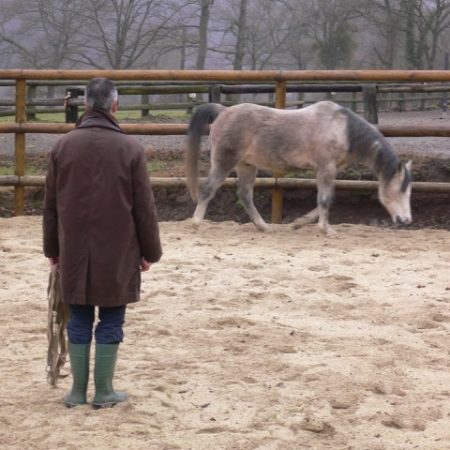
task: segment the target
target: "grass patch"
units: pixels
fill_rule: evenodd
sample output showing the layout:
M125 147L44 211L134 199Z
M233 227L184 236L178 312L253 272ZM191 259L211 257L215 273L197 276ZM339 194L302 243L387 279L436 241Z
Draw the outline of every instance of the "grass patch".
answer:
M46 168L42 167L41 165L37 165L32 163L26 163L25 168L25 175L45 175L46 172ZM0 176L14 175L15 169L14 165L4 165L4 162L0 167Z
M14 168L13 164L4 164L4 162L2 162L2 164L0 166L0 176L14 175Z
M15 116L13 115L9 116L1 116L0 119L0 123L7 123L14 122L15 120Z
M165 117L169 118L174 119L186 120L188 116L185 110L149 110L149 116L145 117L141 117L141 111L120 111L120 108L116 115L116 116L119 121L134 120L132 121L139 120L146 121L151 119L151 117Z
M170 163L167 161L155 160L153 160L147 163L147 170L151 173L164 171L169 167Z
M65 114L63 113L39 113L37 114L36 115L36 119L35 119L30 122L61 123L65 123ZM15 115L10 115L12 116L4 116L0 117L0 122L2 123L6 123L15 122Z
M28 155L25 162L25 175L45 175L47 168L47 155ZM0 176L11 175L15 175L15 159L10 157L2 157L0 160Z
M115 115L119 122L130 120L136 121L140 120L145 121L151 121L151 117L165 117L175 119L186 120L188 117L185 110L150 110L150 116L142 118L141 111L123 111L119 110ZM59 123L65 123L65 113L36 113L36 119L32 122ZM0 117L0 123L6 123L15 122L15 115L6 116ZM84 112L80 111L79 116Z
M305 179L315 178L315 171L311 169L298 169L300 170L293 171L289 171L283 174L283 178L307 178Z

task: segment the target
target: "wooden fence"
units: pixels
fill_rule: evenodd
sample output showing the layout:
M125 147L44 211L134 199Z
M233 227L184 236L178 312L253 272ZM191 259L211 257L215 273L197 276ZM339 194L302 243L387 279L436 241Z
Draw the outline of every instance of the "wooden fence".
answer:
M141 70L118 70L114 71L86 70L0 70L0 80L13 80L15 85L15 121L10 123L0 123L0 133L15 133L15 174L11 176L0 176L0 186L14 186L15 194L15 214L19 215L24 213L25 201L25 186L44 185L44 177L30 177L25 174L25 160L26 156L25 137L27 133L65 133L74 127L70 124L44 124L27 122L26 115L27 91L27 81L86 80L100 76L107 77L117 82L171 81L222 83L232 82L239 83L271 83L275 89L275 107L283 109L286 105L287 84L291 82L300 83L312 82L387 83L437 83L450 82L450 71L358 70L308 71L251 71ZM273 188L272 203L272 222L279 223L282 217L283 188L314 188L314 180L302 180L281 178L282 174L275 173L273 178L257 180L256 186ZM381 132L387 137L426 136L441 136L450 137L450 127L441 125L432 127L404 126L400 127L388 126L380 127ZM123 131L130 134L150 134L177 135L186 133L187 126L183 124L122 124ZM337 188L356 190L376 189L376 182L342 180L337 183ZM450 192L450 183L421 183L413 182L413 191ZM185 184L185 179L153 179L153 184L167 186ZM227 180L226 184L233 184L236 180Z
M402 85L383 84L379 85L369 84L304 83L300 84L288 83L286 87L286 93L297 93L299 98L285 103L287 107L301 107L315 102L318 98L306 100L303 94L321 93L339 103L349 107L357 112L363 112L368 119L376 123L378 111L404 111L409 109L424 110L428 107L440 107L446 111L448 94L450 85L442 83L431 85L420 83L406 83ZM170 82L154 82L137 84L118 84L119 96L141 96L140 103L121 102L121 111L140 111L142 117L148 116L151 110L186 110L189 114L196 105L203 103L206 95L208 102L215 102L230 106L243 94L253 95L252 102L273 107L276 100L272 99L276 86L268 84L207 84L203 82L192 82L185 84ZM69 82L61 81L59 85L54 82L50 85L51 89L65 87L65 96L60 91L58 96L50 98L38 97L36 93L39 87L48 87L49 82L27 81L26 120L35 120L36 114L55 113L65 113L67 123L75 123L83 106L84 86L73 80ZM0 117L15 116L15 98L0 98ZM181 98L175 102L162 101L150 102L150 96L167 96L176 95ZM260 94L268 94L266 102L261 100ZM373 113L366 115L366 108ZM3 86L12 85L11 81ZM228 99L234 97L233 101Z

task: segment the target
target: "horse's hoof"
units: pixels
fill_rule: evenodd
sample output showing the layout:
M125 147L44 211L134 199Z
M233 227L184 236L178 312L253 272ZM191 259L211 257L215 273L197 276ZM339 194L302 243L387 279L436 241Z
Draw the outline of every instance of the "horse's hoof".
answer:
M271 229L270 228L267 224L259 224L257 225L255 224L256 229L260 232L267 232Z
M186 222L193 228L197 230L199 228L202 221L198 219L192 218L191 219L187 219Z
M333 238L338 236L338 234L335 230L331 228L327 228L327 229L323 231L326 236L326 237Z
M297 229L301 228L306 225L306 222L302 220L295 220L291 225L291 226L293 230L297 230Z

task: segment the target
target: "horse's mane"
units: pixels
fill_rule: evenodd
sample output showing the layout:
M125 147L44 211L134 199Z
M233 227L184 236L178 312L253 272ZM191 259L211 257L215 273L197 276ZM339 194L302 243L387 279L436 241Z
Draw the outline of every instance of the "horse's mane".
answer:
M372 165L374 170L378 177L382 177L385 181L390 181L398 169L400 162L386 138L382 135L380 131L368 122L350 110L342 107L339 111L347 117L347 132L349 147L349 153L358 160Z

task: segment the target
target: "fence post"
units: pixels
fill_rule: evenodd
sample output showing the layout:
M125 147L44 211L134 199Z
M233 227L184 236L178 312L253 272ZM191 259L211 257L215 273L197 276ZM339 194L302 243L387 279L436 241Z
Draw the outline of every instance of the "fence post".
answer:
M297 105L297 109L300 109L304 107L304 92L298 92L297 97L298 104Z
M277 224L281 223L282 219L283 201L283 189L277 186L273 189L272 194L272 205L271 222ZM284 109L286 104L286 81L277 81L275 91L275 107L277 108ZM282 177L283 174L280 172L274 172L273 175L277 181L278 178Z
M197 94L195 93L189 93L188 96L190 103L186 111L187 115L192 115L193 111L195 107L198 103Z
M71 100L77 100L79 95L83 95L84 91L78 88L70 88L66 90L65 97L65 123L76 123L78 119L78 105L72 104Z
M369 122L374 124L378 124L377 101L377 85L372 85L363 86L362 92L363 96L363 100L364 116Z
M352 95L351 106L351 110L355 112L356 113L358 109L358 101L357 97L358 93L356 92L352 92L351 97Z
M32 100L36 97L36 93L37 87L36 85L28 85L27 90L27 97L28 101ZM27 121L36 119L35 106L28 105L28 106L26 114L26 119Z
M213 103L220 103L221 97L221 85L216 84L209 86L208 98L208 102Z
M16 106L15 121L20 124L26 121L26 92L27 88L25 79L16 79L16 85L15 98ZM24 176L25 172L25 133L21 132L17 132L15 135L15 176ZM15 187L15 198L14 211L15 215L23 215L25 208L25 187L19 185Z
M397 99L397 107L396 107L398 112L401 112L405 111L405 106L404 93L402 92L400 92Z
M148 105L149 107L149 94L142 94L141 99L142 106L143 105ZM148 117L149 115L149 108L147 108L141 110L141 117Z
M443 94L442 98L440 103L441 105L442 112L446 115L448 111L448 93L446 90ZM446 52L445 55L444 64L444 68L445 70L449 70L450 61L450 57L449 52Z

